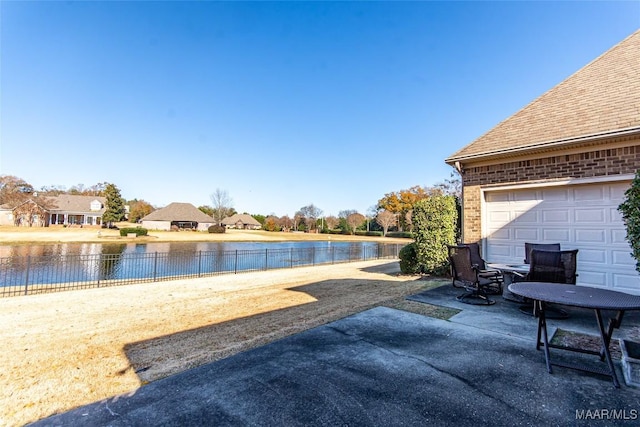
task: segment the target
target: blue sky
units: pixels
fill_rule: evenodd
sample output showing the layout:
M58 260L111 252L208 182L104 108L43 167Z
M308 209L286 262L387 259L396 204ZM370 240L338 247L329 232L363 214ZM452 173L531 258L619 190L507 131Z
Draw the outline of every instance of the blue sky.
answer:
M364 213L385 194L418 185L428 187L449 178L452 170L443 160L477 138L640 28L640 1L572 2L231 2L196 1L48 2L0 1L0 174L16 175L36 187L114 182L126 199L142 198L158 208L175 201L209 206L216 187L227 191L239 213L290 215L311 202L329 215L351 208Z

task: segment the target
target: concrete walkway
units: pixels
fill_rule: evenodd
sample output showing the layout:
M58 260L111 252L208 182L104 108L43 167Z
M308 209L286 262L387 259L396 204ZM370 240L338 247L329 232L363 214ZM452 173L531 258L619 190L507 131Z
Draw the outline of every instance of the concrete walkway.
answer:
M516 304L500 301L497 305L477 307L458 303L454 298L458 290L444 286L409 298L416 301L458 308L463 310L448 321L383 307L378 307L246 352L148 384L129 395L116 397L38 421L37 426L198 426L202 425L229 426L397 426L445 426L638 425L640 417L640 390L626 385L622 373L618 372L622 388L616 389L609 378L556 367L553 374L547 374L543 352L535 350L536 320L519 312ZM572 312L571 319L560 321L563 329L595 332L595 320L589 312ZM590 363L600 363L597 357L565 352L569 359L583 358ZM626 317L623 326L640 326L640 316L634 314Z

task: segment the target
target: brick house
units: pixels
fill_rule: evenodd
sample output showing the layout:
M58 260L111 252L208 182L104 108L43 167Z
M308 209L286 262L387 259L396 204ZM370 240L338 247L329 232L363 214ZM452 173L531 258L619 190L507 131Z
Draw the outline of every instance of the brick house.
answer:
M640 294L640 277L636 271L623 222L617 207L624 199L624 194L640 165L640 30L630 36L482 136L444 160L461 173L463 190L463 241L481 241L484 257L492 262L521 263L524 257L524 242L561 243L563 248L580 250L578 258L578 284L615 289Z
M0 225L10 225L36 227L46 227L53 225L100 226L102 222L102 216L105 211L106 198L97 196L71 195L64 194L56 196L48 196L44 197L35 195L31 198L16 205L0 205Z
M222 225L228 228L245 229L256 230L261 228L263 226L254 218L248 214L235 214L222 220Z
M189 203L174 202L165 207L150 213L141 219L141 223L143 227L151 230L159 230L168 231L172 229L183 230L183 229L203 231L207 231L208 228L215 223L213 218L207 215Z

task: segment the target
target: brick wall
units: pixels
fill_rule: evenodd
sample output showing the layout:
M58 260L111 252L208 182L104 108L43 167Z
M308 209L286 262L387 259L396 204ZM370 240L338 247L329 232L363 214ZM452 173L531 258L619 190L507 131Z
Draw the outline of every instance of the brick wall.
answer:
M621 147L600 149L581 153L557 155L537 159L512 161L501 164L485 166L465 166L463 177L464 192L463 197L463 236L465 242L478 241L481 237L481 187L499 184L516 184L564 178L584 178L608 176L626 174L634 174L640 167L640 141L634 141L632 145Z

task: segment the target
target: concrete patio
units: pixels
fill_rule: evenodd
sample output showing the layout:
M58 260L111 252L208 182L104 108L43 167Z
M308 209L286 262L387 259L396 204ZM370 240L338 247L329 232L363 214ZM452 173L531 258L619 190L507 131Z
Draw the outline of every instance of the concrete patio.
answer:
M119 396L41 420L33 425L44 426L82 425L93 426L161 425L165 426L230 425L297 426L344 425L356 426L383 425L529 426L550 425L633 425L640 415L640 389L626 385L620 367L620 360L616 360L621 387L616 389L609 378L567 369L555 368L553 374L547 374L543 352L535 350L536 319L519 312L518 305L495 297L497 303L492 306L475 306L459 303L454 298L461 291L447 285L410 297L413 301L459 309L448 321L384 307L378 307L252 350L151 383L128 395ZM570 319L549 322L551 327L596 335L594 315L589 310L572 310ZM626 315L621 329L614 337L622 336L640 325L640 314L631 312ZM586 363L600 364L596 356L551 352L554 358L584 358Z

